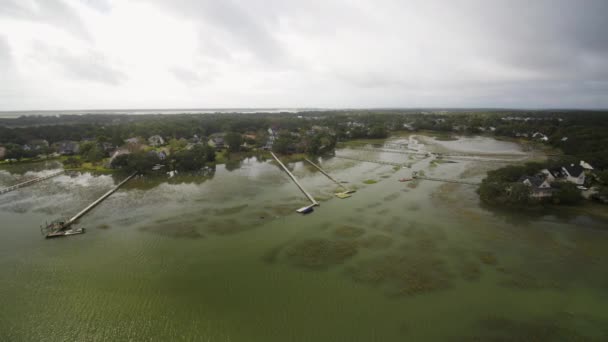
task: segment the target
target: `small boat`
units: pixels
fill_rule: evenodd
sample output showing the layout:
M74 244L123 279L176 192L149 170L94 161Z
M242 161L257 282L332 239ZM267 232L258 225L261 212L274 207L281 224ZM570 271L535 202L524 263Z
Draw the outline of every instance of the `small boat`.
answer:
M341 192L343 193L335 193L335 196L341 199L345 199L346 198L351 197L351 195L345 192Z
M302 214L306 214L310 213L314 211L313 206L314 205L310 205L310 206L303 207L299 209L296 210L297 212Z
M398 180L400 181L398 182L405 182L410 181L413 179L411 178L402 178Z
M81 234L85 233L85 228L75 228L71 229L61 230L51 232L46 235L46 239L51 238L67 236Z

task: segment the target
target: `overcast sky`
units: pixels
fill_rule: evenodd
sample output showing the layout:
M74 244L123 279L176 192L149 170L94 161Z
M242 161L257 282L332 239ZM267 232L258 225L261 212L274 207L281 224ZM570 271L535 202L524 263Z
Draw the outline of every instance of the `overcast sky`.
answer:
M507 0L503 1L417 0L322 0L318 1L250 0L0 0L0 110L61 109L251 107L449 107L608 108L608 0Z

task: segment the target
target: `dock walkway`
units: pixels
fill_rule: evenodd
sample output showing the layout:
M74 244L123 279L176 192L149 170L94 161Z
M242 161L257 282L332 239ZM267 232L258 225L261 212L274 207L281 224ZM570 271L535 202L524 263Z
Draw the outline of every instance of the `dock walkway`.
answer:
M319 204L304 188L298 181L295 177L288 169L278 158L273 152L269 152L272 156L288 175L294 182L298 187L311 202L313 207L314 206L319 206Z
M420 179L434 181L441 182L454 183L461 184L472 185L476 186L482 184L479 182L475 182L463 180L455 179L449 179L433 177L420 176L415 174L411 177L415 179Z
M113 188L104 194L99 198L88 206L75 215L66 222L64 226L64 229L69 227L81 217L83 216L92 209L116 191L123 185L135 176L138 172L135 172L128 177Z
M410 167L406 164L393 162L376 160L371 160L359 158L343 156L337 156L336 154L335 158L345 159L350 160L365 162L374 163L378 164L396 166L406 168Z
M0 189L0 194L2 194L13 191L20 188L39 182L59 175L64 173L66 171L64 170L60 170L62 171L55 172L46 176L40 177L23 182L6 188Z
M321 167L314 163L310 160L306 158L305 159L305 160L316 168L329 179L346 191L348 191L348 189L340 182L327 173L326 171L321 168Z

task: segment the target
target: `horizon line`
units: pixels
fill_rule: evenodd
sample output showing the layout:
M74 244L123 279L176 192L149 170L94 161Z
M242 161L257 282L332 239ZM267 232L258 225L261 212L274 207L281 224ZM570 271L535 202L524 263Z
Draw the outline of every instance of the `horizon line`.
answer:
M352 110L356 111L369 110L485 110L500 111L504 110L527 111L608 111L608 108L562 107L482 107L406 107L389 106L391 107L194 107L190 108L186 107L182 108L98 108L76 109L34 109L12 110L0 110L0 113L21 113L44 112L84 112L88 111L95 112L139 111L215 111L233 111L237 113L242 110L253 111L300 111L337 111Z

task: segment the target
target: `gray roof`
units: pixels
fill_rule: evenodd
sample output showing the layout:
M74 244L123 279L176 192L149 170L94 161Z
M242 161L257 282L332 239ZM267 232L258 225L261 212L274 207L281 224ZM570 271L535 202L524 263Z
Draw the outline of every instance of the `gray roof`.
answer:
M539 187L544 181L544 179L540 177L536 176L523 176L518 180L521 182L523 182L527 180L535 187Z
M569 164L571 165L564 166L564 167L572 177L578 177L584 170L580 165L576 164Z

